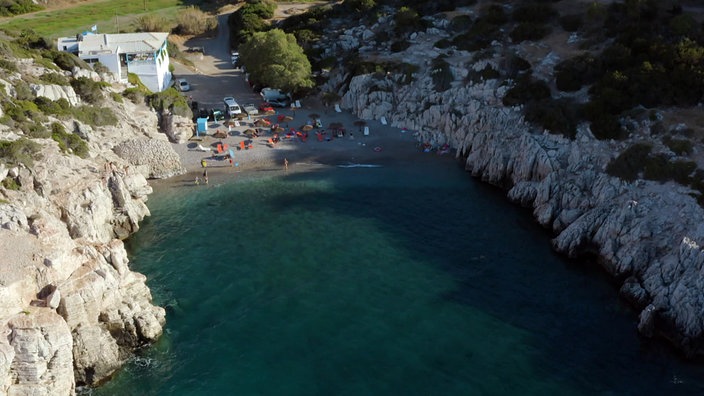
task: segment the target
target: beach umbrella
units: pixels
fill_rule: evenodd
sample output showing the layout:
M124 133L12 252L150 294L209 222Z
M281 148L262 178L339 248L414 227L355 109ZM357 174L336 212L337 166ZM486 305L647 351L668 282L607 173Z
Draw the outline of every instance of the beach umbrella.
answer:
M255 132L255 130L250 128L244 131L245 136L246 135L249 136L254 134Z
M330 124L329 127L333 129L339 129L343 128L343 124L339 122L334 122Z
M254 122L254 125L258 127L261 127L269 125L269 123L268 123L262 119L258 119L258 120Z
M242 113L238 113L236 116L237 119L240 120L244 119L246 116L246 114Z
M234 158L235 154L233 149L229 149L229 152L230 158Z
M368 123L366 121L362 120L358 120L354 122L354 125L357 126L362 127L360 126L364 126Z
M313 129L313 126L308 124L301 127L302 132L303 131L309 131Z
M294 118L292 116L288 115L286 115L283 119L284 122L289 122L293 120Z
M312 113L307 116L313 119L316 119L320 117L320 115L316 113Z
M273 129L273 132L277 133L281 133L285 131L286 130L282 127L277 127Z

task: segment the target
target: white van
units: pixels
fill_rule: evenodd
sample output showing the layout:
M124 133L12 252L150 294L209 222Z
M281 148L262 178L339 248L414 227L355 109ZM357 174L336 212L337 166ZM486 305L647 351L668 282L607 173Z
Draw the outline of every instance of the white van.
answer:
M240 107L233 97L226 97L222 100L224 101L226 113L231 117L237 114L241 114L242 112L241 108Z

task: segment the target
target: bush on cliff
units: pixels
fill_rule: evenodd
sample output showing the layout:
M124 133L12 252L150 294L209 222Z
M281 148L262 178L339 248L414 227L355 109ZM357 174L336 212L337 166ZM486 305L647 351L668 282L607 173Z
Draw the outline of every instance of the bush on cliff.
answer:
M451 87L451 83L454 81L454 77L450 68L450 65L446 62L442 56L433 59L431 67L432 67L431 74L433 80L434 86L435 91L440 92L446 91Z
M193 115L185 96L180 94L181 93L174 88L169 88L161 92L155 93L148 97L148 101L152 108L159 113L161 113L166 110L170 111L173 114L188 118L192 118Z
M527 103L524 110L526 120L531 123L539 126L553 134L559 134L571 139L575 138L577 126L579 121L578 112L578 108L572 99L564 98L560 99L546 98L541 100L533 101Z
M82 106L72 107L71 111L74 118L86 124L94 127L98 126L117 125L118 119L110 108L106 107L105 108L87 105L80 105Z
M82 100L92 104L98 104L103 101L103 96L102 89L105 84L100 82L97 82L85 77L79 77L71 81L71 85L76 93L80 96Z
M70 103L64 98L61 98L55 101L53 101L45 97L40 96L35 99L34 102L37 106L39 110L46 114L54 115L60 117L64 117L72 114L71 107Z
M62 74L57 73L53 72L47 72L39 76L39 80L44 83L49 84L53 84L57 85L66 86L70 85L68 78Z
M30 168L33 164L33 160L41 158L39 154L41 147L38 143L26 138L21 138L14 141L0 141L0 158L5 164L16 165L21 163Z
M531 76L528 75L517 78L514 85L511 89L509 89L503 99L503 104L507 106L513 106L525 104L529 102L543 100L551 97L550 90L546 82L535 79Z
M556 86L560 91L571 92L579 90L582 86L591 84L598 78L601 73L601 66L599 61L592 55L588 53L587 53L568 59L559 63L554 67Z
M86 62L74 55L70 53L62 51L55 50L51 50L44 53L59 67L63 70L72 71L74 67L78 67L82 69L90 70L90 66Z
M66 153L71 153L82 158L87 158L89 151L86 142L77 135L72 133L67 133L63 125L54 121L51 125L51 136L53 140L57 142L61 151Z
M693 145L691 141L684 139L673 138L670 136L664 136L662 140L665 145L673 152L678 155L687 155L692 153L693 149Z
M644 169L647 158L652 150L652 145L649 143L642 142L634 144L619 154L618 157L611 161L606 168L606 172L610 175L631 182L635 180L639 177L640 172Z
M535 23L527 22L523 22L514 27L514 29L510 32L509 37L516 43L524 41L536 41L540 40L549 34L551 30L547 25Z
M175 33L183 35L198 35L217 30L217 18L209 15L194 6L189 6L179 11L176 18L177 22L177 26L174 28ZM273 12L271 14L273 17Z

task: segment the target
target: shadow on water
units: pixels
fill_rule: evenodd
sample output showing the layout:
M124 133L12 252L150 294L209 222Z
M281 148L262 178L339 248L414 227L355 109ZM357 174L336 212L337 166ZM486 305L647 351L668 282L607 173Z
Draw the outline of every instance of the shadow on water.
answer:
M529 211L507 203L504 192L474 181L449 159L440 162L424 157L377 168L333 168L260 180L238 180L224 188L168 192L155 200L168 200L163 213L157 208L128 246L136 270L146 273L157 303L168 308L167 336L148 353L159 356L165 377L189 377L176 382L162 378L144 378L136 365L128 368L145 394L163 394L164 387L171 387L173 394L203 394L195 392L178 393L179 387L202 387L189 378L213 377L210 361L231 365L224 369L268 376L291 388L267 387L246 375L207 383L214 393L235 382L240 393L301 394L395 394L389 386L404 386L408 393L442 389L446 392L474 389L476 394L506 394L528 387L524 394L702 394L703 367L678 362L660 343L641 342L635 331L636 315L619 301L615 287L598 267L564 260L551 251L548 233L533 221ZM374 355L376 348L391 356ZM381 376L371 385L370 375ZM154 392L146 391L151 380Z
M551 250L549 232L534 221L530 210L509 204L503 191L471 179L468 173L466 187L443 183L409 183L396 173L386 184L371 179L388 176L368 172L370 180L328 193L316 192L310 196L296 194L277 196L273 205L287 206L290 210L315 211L322 205L344 216L370 215L408 251L452 276L455 281L454 289L438 297L443 300L474 307L533 335L543 357L537 358L536 362L554 361L563 367L552 372L562 380L583 382L587 389L638 394L642 391L675 394L691 394L704 392L704 382L681 381L678 377L701 378L704 367L680 360L664 342L641 339L636 331L637 315L618 296L616 282L596 263L568 260ZM588 371L596 378L569 378L571 371ZM289 175L288 183L304 182L310 175Z

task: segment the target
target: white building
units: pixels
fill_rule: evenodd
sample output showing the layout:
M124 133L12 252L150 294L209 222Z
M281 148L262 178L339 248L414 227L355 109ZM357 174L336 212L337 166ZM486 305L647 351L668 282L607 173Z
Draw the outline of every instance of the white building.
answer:
M138 75L142 83L153 92L159 92L169 87L172 78L169 68L169 56L167 50L167 41L168 33L160 33L147 32L143 33L109 34L80 34L75 37L64 37L58 39L58 50L73 53L88 63L93 64L99 62L116 74L121 81L127 81L127 73L133 73Z

